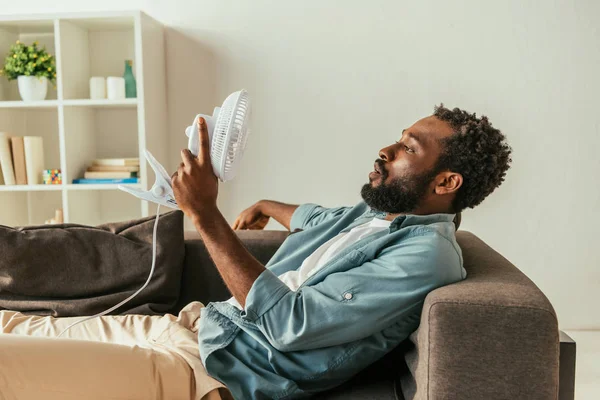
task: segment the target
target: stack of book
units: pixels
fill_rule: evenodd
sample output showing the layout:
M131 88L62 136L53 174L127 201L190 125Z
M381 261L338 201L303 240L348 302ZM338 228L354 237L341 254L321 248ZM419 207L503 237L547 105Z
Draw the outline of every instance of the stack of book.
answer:
M139 158L111 158L109 159L96 159L91 166L87 168L83 178L73 180L73 184L117 184L138 183L140 165Z
M42 174L44 167L43 137L29 136L22 137L14 136L10 136L6 133L0 132L0 185L33 185L42 183Z

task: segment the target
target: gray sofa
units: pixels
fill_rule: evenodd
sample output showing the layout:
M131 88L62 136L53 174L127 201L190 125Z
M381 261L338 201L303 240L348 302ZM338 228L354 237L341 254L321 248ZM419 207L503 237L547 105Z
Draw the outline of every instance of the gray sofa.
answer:
M489 399L551 399L570 400L574 398L575 343L558 329L557 319L553 307L539 288L511 263L470 232L458 231L457 238L463 252L468 277L465 281L435 290L426 297L420 327L404 343L378 362L338 388L317 396L321 399L375 399L379 400L406 399ZM194 232L185 232L185 264L182 279L182 292L173 314L190 301L197 300L205 303L227 299L230 295L208 255L198 234ZM290 233L283 231L237 231L239 237L258 260L265 264Z

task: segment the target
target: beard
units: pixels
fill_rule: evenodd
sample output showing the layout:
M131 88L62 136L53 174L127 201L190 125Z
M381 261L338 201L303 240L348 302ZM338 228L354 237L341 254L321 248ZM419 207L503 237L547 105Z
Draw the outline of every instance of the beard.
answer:
M379 178L382 182L375 188L370 181L361 188L361 195L366 204L374 210L393 214L402 213L409 213L417 208L428 190L430 183L437 174L435 170L428 171L421 174L415 174L399 177L388 183L385 182L388 176L388 172L384 168L383 162L377 161L381 173Z

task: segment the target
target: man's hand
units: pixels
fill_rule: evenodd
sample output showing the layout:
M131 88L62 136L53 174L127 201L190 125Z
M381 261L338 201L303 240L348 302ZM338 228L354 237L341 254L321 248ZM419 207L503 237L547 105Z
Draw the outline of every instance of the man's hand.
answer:
M238 230L248 229L253 230L262 230L266 226L269 221L270 217L263 212L262 206L263 202L259 201L250 207L245 210L238 216L233 225L231 229Z
M230 291L243 307L249 292L255 280L265 269L263 265L251 255L234 232L218 209L216 204L218 193L218 180L213 171L210 158L210 147L206 121L202 118L198 119L200 149L198 157L194 157L188 149L182 150L181 154L183 162L172 177L172 184L174 195L179 207L191 218L219 272Z
M200 149L197 158L186 148L181 151L182 162L177 171L172 177L172 185L176 201L181 210L194 221L199 223L203 218L211 215L217 210L218 180L213 171L210 158L210 145L206 122L201 116L198 121Z

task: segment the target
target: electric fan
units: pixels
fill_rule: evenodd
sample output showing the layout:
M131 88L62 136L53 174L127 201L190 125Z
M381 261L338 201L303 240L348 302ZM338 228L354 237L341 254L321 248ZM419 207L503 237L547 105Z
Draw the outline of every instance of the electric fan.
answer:
M221 107L215 107L212 117L200 114L195 117L193 124L186 129L185 133L189 137L188 148L197 158L200 148L198 126L198 118L202 117L206 120L209 138L211 163L215 174L222 182L232 179L236 173L245 148L247 137L249 133L248 125L250 106L248 94L244 89L228 96ZM151 279L155 268L156 258L156 239L160 205L178 209L171 184L171 177L160 163L146 149L145 154L147 160L155 172L156 180L150 191L146 191L119 185L118 188L135 196L158 204L153 233L152 263L149 275L143 286L130 296L111 308L95 315L76 321L63 330L57 337L61 336L72 327L93 318L105 315L115 310L135 297L147 286Z
M249 132L248 123L250 108L249 96L246 90L242 90L228 95L221 107L215 107L212 116L198 114L194 120L193 124L186 129L185 133L189 137L188 148L193 155L197 157L199 150L198 117L203 117L206 121L209 137L211 162L215 175L222 181L227 181L233 178L237 172L238 166L243 154ZM178 209L171 185L171 177L160 163L146 150L144 155L155 172L156 178L155 182L151 189L147 191L120 185L118 188L137 197L173 208Z

